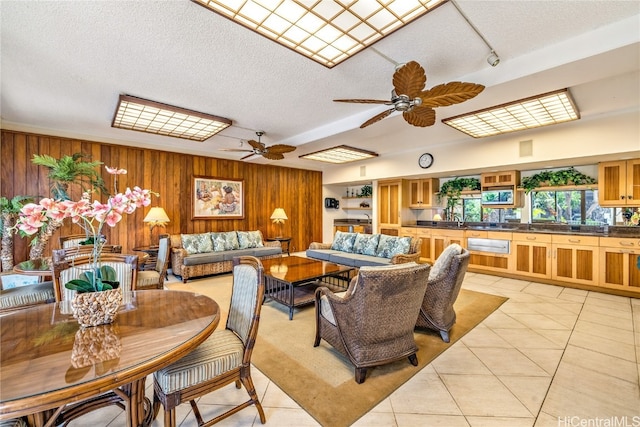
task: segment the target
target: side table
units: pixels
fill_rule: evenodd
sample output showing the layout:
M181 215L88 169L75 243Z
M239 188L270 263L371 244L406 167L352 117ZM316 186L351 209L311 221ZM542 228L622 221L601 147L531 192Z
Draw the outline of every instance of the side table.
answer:
M277 241L281 243L281 245L286 242L286 252L289 257L290 253L290 245L292 238L290 237L269 237L265 239L267 240L265 241ZM284 246L283 248L283 252L285 250Z

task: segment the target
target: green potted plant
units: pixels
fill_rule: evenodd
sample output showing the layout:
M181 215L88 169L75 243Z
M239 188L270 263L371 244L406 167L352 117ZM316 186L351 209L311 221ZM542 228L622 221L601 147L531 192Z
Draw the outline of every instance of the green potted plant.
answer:
M439 193L437 195L439 204L445 196L447 200L446 213L447 211L447 219L452 219L454 209L460 198L462 191L469 190L481 190L481 184L479 179L471 177L464 177L460 178L455 178L446 182L441 185Z
M526 195L535 189L548 186L559 186L576 185L595 184L596 180L571 167L571 168L554 171L543 171L528 177L522 178L522 186Z

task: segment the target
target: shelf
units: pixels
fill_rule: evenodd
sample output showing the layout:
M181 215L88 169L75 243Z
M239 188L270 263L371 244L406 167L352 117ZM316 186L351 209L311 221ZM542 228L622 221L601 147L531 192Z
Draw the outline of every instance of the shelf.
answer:
M558 186L547 186L534 188L534 189L530 191L566 191L577 190L575 191L584 190L595 190L599 187L597 183L595 184L582 184L578 185ZM525 189L519 186L519 187L515 188L519 191L525 191Z
M366 208L360 207L342 207L343 210L371 210L372 208L370 207Z
M351 197L353 196L344 197L343 195L342 199L344 200L353 199L370 199L373 197L369 196L360 196L362 197L355 196Z

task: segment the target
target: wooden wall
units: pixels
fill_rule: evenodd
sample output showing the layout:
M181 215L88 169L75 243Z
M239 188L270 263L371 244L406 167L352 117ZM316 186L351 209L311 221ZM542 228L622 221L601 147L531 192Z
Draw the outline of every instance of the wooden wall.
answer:
M155 228L152 236L143 219L150 208L139 209L123 218L113 229L105 226L108 242L123 245L123 251L129 252L133 247L149 245L152 238L157 241L158 230L169 234L260 229L265 237L278 235L279 229L269 218L276 207L283 207L289 218L284 225L284 234L292 237L292 251L305 250L312 241L322 241L322 172L280 167L273 165L260 165L244 162L122 146L103 143L2 130L0 146L0 196L11 198L17 195L50 196L47 168L34 165L31 161L34 154L48 154L55 158L80 152L91 155L91 161L102 161L104 165L128 169L128 173L118 177L118 190L122 191L127 187L139 186L160 193L160 198L153 197L151 206L162 206L171 220L165 229ZM244 180L245 198L245 219L191 220L192 178L195 175ZM28 240L17 235L14 239L14 259L15 263L28 259ZM83 233L79 227L67 221L52 239L49 249L58 248L58 235ZM113 191L113 177L102 168L102 175L109 191ZM72 199L79 200L80 190L72 192ZM191 142L178 142L185 145Z

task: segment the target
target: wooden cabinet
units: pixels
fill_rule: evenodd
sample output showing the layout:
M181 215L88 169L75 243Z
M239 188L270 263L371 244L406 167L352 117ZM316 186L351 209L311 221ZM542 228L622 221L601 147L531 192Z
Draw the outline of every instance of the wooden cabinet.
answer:
M640 254L640 238L626 238L600 237L600 276L599 285L607 287L632 291L640 293L640 270L637 265Z
M408 205L410 209L424 209L430 207L435 206L436 197L435 193L439 190L439 180L434 178L427 179L407 180L408 192Z
M640 206L640 159L634 159L625 161L605 162L599 163L598 170L598 194L600 206Z
M599 279L598 274L599 262L599 237L594 236L564 235L552 235L552 250L553 254L552 265L552 279L556 280L588 285L597 285Z
M402 179L394 181L380 181L378 184L378 219L379 229L394 228L400 228L402 220L402 207L403 199L406 199L406 187L403 187Z
M399 232L399 236L405 236L419 238L421 239L420 257L422 261L432 262L431 253L431 243L432 229L428 228L414 227L402 227Z
M515 186L519 185L520 177L520 172L513 170L511 171L495 172L489 173L485 173L481 174L481 185L484 190L484 187L500 187Z
M464 230L460 229L431 229L431 237L430 254L434 262L447 246L454 243L460 244L461 246L465 247Z
M511 251L512 259L512 273L526 276L543 278L548 279L551 277L551 261L550 256L551 248L551 235L546 234L528 233L513 233L513 239Z
M481 270L489 272L503 272L507 273L510 269L510 261L511 257L509 253L504 254L484 251L470 250L470 256L469 267L476 270ZM512 240L512 232L502 232L478 230L465 230L465 245L469 250L468 238L481 239L490 239L503 240L509 242Z
M334 236L336 231L348 232L365 233L365 227L362 225L343 225L339 226L334 226Z

